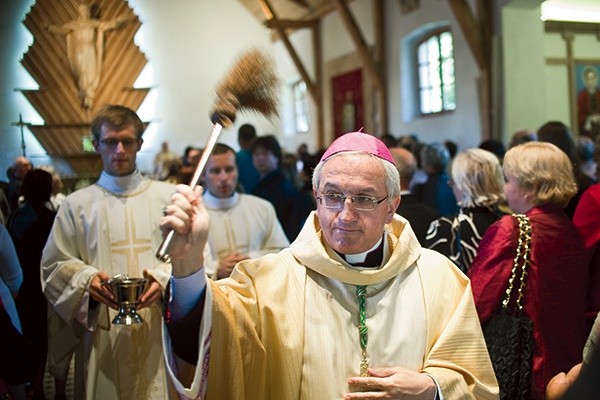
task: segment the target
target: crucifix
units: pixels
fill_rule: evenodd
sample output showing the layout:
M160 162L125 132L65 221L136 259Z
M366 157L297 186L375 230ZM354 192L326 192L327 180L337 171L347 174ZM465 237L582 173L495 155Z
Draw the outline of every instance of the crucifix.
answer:
M22 156L26 158L26 147L24 137L24 131L23 127L25 126L29 126L32 124L24 122L22 118L22 114L19 114L19 120L20 121L11 123L12 126L19 126L20 128L21 142Z

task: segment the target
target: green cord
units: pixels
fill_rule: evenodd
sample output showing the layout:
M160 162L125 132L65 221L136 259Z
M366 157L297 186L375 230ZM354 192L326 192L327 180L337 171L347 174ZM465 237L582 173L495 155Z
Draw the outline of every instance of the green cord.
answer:
M368 329L366 325L366 286L362 285L357 285L358 306L359 312L359 326L358 326L360 341L361 348L365 353L367 348L368 338Z

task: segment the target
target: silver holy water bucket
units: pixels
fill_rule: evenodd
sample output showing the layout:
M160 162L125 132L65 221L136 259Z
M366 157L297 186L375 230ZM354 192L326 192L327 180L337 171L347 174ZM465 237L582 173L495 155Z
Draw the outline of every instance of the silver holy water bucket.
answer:
M140 315L137 313L135 308L139 301L140 296L144 293L148 285L148 279L144 278L131 278L127 276L120 276L118 275L107 282L111 289L115 297L115 301L119 307L118 313L111 322L116 325L130 325L144 322Z

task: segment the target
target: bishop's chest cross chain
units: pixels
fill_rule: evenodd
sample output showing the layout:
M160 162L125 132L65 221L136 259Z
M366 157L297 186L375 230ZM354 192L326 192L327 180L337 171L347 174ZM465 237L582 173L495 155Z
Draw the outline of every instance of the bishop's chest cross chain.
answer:
M360 376L364 377L368 377L369 375L368 371L369 365L366 354L368 339L368 329L366 325L366 285L357 285L358 308L359 320L358 328L360 344L362 352L362 359L360 365Z

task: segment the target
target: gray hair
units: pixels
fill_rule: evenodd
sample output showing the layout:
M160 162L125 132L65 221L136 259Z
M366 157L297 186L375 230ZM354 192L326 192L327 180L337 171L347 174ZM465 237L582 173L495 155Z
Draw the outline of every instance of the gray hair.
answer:
M477 148L472 148L459 153L454 160L452 166L452 178L456 187L463 195L462 199L457 199L457 203L461 207L492 206L504 199L503 187L504 183L503 172L498 157L489 151Z
M345 154L359 154L371 157L381 163L382 166L385 172L386 184L386 188L388 192L388 202L400 195L400 178L398 170L394 164L372 154L358 151L350 151L346 152L337 153L318 163L313 172L312 181L313 188L318 189L324 164L334 157Z

